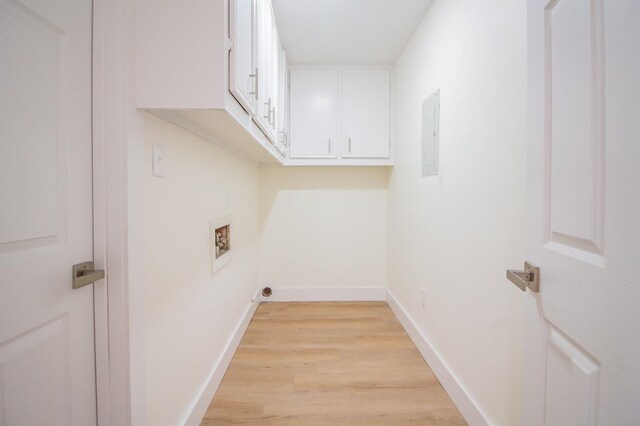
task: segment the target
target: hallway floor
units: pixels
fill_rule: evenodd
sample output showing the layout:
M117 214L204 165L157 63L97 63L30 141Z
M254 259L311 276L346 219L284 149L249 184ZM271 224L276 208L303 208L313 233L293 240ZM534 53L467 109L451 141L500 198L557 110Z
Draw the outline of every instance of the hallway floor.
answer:
M201 426L236 424L301 425L397 425L406 424L435 425L462 425L466 423L386 303L382 302L316 302L312 303L261 303L248 328L219 389L205 415Z

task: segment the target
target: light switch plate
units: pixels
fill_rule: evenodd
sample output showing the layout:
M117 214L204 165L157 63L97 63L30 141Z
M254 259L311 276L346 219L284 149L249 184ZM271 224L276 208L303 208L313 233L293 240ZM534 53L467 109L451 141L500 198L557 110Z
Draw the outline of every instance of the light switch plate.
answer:
M152 152L153 162L153 176L164 177L165 173L165 156L164 149L163 145L159 144L153 144Z

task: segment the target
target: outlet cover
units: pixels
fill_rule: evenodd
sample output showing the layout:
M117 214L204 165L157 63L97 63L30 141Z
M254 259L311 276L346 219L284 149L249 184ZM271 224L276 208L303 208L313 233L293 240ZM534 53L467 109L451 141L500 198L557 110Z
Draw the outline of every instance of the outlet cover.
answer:
M232 237L233 229L232 216L228 215L211 221L210 224L209 232L211 251L211 274L213 275L232 260L234 253L234 242Z

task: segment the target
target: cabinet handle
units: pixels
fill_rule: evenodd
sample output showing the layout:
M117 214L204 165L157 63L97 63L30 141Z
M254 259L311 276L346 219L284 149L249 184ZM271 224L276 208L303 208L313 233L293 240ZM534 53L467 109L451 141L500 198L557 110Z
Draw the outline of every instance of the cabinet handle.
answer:
M331 153L331 138L328 138L328 152Z
M256 82L256 78L255 80L256 75L254 72L253 74L249 74L249 76L252 80L253 78L253 88L255 88L251 91L249 91L249 95L254 95L255 98L256 93L256 89L255 91L257 80Z
M275 129L275 124L276 108L274 105L271 110L270 117L271 126ZM271 115L274 118L272 119L271 120Z
M250 92L249 93L249 94L254 95L256 100L257 100L259 96L258 91L259 80L258 79L258 68L255 68L255 72L254 74L250 74L249 77L252 77L254 80L254 91Z
M349 137L348 140L348 152L351 153L351 137Z
M267 115L265 116L262 117L266 119L267 119L270 124L271 120L271 98L270 98L267 100L269 101L264 104L267 108Z
M286 147L287 145L288 147L288 133L284 130L283 130L278 133L282 135L282 145Z

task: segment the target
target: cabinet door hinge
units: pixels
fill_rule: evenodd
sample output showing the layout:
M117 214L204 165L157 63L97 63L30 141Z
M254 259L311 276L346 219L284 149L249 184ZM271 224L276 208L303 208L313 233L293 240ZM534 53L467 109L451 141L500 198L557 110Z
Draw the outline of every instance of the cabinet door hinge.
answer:
M233 40L231 38L227 38L226 42L226 46L228 51L231 51L233 47Z

